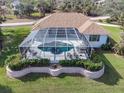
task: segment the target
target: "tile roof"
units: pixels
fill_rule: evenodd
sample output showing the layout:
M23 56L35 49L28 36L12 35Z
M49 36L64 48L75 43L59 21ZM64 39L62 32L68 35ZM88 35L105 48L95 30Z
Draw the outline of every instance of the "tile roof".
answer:
M32 30L37 30L45 28L54 27L74 27L78 29L80 33L88 34L92 34L97 35L97 34L102 35L106 35L108 34L103 28L91 21L90 20L88 17L83 15L84 14L78 13L55 13L51 15L44 18L40 20L34 25Z

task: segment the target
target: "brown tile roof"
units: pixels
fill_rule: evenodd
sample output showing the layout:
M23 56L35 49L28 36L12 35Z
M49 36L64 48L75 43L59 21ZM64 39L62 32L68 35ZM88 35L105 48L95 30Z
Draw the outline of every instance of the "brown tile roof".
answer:
M91 25L83 31L81 29L80 32L81 30L83 34L87 34L98 35L108 35L108 34L104 28L94 23L91 23Z
M55 13L43 19L39 20L39 22L38 22L34 25L32 30L37 30L45 28L54 27L74 27L78 29L80 33L89 34L93 34L97 35L98 34L103 35L107 35L108 33L101 27L91 21L90 20L89 18L80 13Z

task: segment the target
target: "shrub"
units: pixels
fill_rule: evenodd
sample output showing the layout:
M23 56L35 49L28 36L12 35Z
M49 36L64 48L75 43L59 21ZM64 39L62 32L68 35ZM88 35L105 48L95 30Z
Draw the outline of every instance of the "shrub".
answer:
M89 67L85 68L91 71L97 71L101 69L102 69L103 66L102 62L98 63L92 63L92 62L88 64L91 64L87 66Z
M111 23L112 21L113 20L109 18L107 19L106 20L107 23Z
M101 69L102 69L103 65L101 61L99 61L96 63L90 60L60 60L59 64L60 62L60 65L67 67L82 67L90 71L97 71ZM95 59L94 58L94 60L95 60Z
M107 51L112 49L112 45L110 44L103 44L101 47L102 50L107 50Z
M117 44L113 47L115 53L119 55L122 55L123 57L124 53L124 44L119 43Z
M89 60L87 60L84 64L84 68L88 70L90 70L90 65L93 63Z
M15 58L16 58L16 55L12 55L10 56L6 59L5 64L9 63L11 61Z
M79 66L80 62L80 60L60 60L59 63L60 65L68 67L75 66Z
M11 63L9 64L9 68L16 71L21 70L23 69L31 66L32 67L38 67L49 66L49 60L47 59L29 59L31 60L27 59L23 59L25 60L21 60L20 62L16 63Z
M124 32L121 33L121 38L122 40L116 44L115 45L113 48L116 54L118 54L124 56Z
M104 21L100 19L97 21L102 22Z
M91 59L93 63L100 63L102 61L100 56L94 52L93 52L91 56Z

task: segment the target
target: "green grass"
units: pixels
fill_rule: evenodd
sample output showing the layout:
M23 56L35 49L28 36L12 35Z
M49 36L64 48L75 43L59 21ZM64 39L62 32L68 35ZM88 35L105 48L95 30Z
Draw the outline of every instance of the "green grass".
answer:
M121 40L120 35L120 34L122 31L120 28L116 27L103 26L109 33L110 37L116 42L119 42Z
M39 12L36 12L31 14L33 17L40 17L41 16Z
M25 38L31 29L31 27L16 27L14 28L3 28L3 33L5 36L5 40L6 42L4 44L4 49L2 55L0 57L1 58L0 61L0 66L3 66L5 62L5 60L11 55L19 53L18 52L18 46L24 38L24 36Z
M18 27L16 28L5 28L4 31L5 38L7 42L6 42L5 46L8 47L8 51L5 51L1 57L0 62L0 93L123 93L124 89L124 58L117 56L110 52L106 53L108 52L101 51L99 54L101 55L101 59L105 62L106 68L105 73L100 79L94 80L88 79L84 77L78 76L74 76L62 75L59 77L51 77L47 75L35 74L30 74L22 78L18 79L11 79L6 76L6 72L4 64L6 59L11 55L15 54L19 54L18 53L17 47L23 39L29 32L31 28L29 27ZM19 58L15 59L18 60L18 59Z
M12 15L7 15L7 18L10 19L16 19L17 17L16 16L11 14Z

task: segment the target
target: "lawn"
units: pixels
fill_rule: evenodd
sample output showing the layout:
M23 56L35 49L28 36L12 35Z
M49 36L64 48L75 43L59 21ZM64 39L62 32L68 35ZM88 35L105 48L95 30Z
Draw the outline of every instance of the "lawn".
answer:
M78 76L74 76L62 75L59 77L52 77L47 75L37 74L30 74L22 78L18 79L11 79L6 76L5 63L7 59L10 55L17 54L18 54L18 49L17 47L23 39L29 32L31 28L29 27L18 27L14 28L3 28L6 41L5 46L7 46L4 51L2 56L0 56L1 60L0 58L0 93L123 93L124 89L124 58L121 57L113 54L114 53L108 52L106 52L102 51L98 53L101 55L101 58L104 62L106 66L105 74L99 79L95 80L88 79L84 77Z
M104 26L103 26L109 33L110 36L114 41L119 42L120 40L120 35L122 31L120 28L116 27Z

